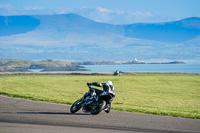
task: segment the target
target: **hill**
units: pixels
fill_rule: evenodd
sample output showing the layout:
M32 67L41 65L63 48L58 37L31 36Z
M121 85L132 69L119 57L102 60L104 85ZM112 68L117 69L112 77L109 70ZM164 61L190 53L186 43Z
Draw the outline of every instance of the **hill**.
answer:
M22 60L10 59L0 59L0 72L28 72L28 71L40 69L42 71L85 71L84 67L78 66L80 65L72 64L70 62L60 61L49 60L37 61Z
M0 16L0 49L1 53L0 58L12 58L34 60L50 59L69 60L130 60L135 58L144 59L199 59L200 41L200 18L189 18L173 22L153 23L140 23L125 25L114 25L96 22L92 20L83 17L76 14L64 14L62 15L45 15L23 16Z
M189 18L178 21L162 23L146 24L141 23L137 24L126 25L124 26L125 30L125 36L130 37L138 38L143 39L159 41L164 42L185 42L189 40L191 40L195 38L199 35L200 35L200 18L195 18Z

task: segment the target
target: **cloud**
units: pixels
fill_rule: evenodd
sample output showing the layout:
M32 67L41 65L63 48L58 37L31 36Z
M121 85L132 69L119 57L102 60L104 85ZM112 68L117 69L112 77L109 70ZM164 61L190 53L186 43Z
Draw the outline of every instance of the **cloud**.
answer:
M153 14L150 12L143 12L137 11L135 12L128 12L128 14L129 16L134 18L141 19L152 17L153 17Z
M44 10L44 8L40 7L24 7L24 10Z
M15 14L16 11L15 10L10 4L0 4L0 15L11 15Z
M146 19L151 19L155 16L150 12L140 12L142 11L127 12L119 10L112 10L100 7L94 8L88 8L84 7L86 8L81 8L77 10L74 10L74 12L81 15L96 21L101 22L109 23L114 24L128 24L136 22L142 22L148 20Z
M9 4L0 4L0 9L5 9L10 10L14 8Z
M95 9L99 11L99 12L106 13L112 13L114 11L110 10L100 7L99 7Z
M20 14L23 15L48 15L55 14L53 10L47 9L39 6L35 6L33 7L24 7L20 10L19 11Z
M0 4L0 15L3 16L19 15L36 15L45 14L43 15L50 14L48 15L53 14L54 14L56 13L52 10L47 9L42 7L36 6L32 7L28 7L16 8L9 4Z

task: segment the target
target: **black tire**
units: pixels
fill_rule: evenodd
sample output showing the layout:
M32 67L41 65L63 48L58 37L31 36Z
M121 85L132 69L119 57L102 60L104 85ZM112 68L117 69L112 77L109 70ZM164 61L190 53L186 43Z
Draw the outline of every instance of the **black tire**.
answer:
M71 106L70 111L72 113L74 113L80 110L82 106L81 105L81 100L83 99L80 99L78 100Z
M101 100L99 106L95 109L90 111L91 114L93 115L97 115L98 114L105 108L106 104L105 100Z

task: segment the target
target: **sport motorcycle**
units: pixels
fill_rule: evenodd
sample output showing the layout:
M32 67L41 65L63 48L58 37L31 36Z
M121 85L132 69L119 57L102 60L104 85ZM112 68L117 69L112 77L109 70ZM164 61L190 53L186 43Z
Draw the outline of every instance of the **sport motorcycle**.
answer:
M82 111L86 113L88 112L92 114L92 115L96 115L100 113L103 109L106 113L109 113L110 111L110 106L109 101L113 99L114 97L115 96L111 93L100 90L94 89L96 88L92 88L88 87L91 89L89 91L85 93L83 97L79 99L75 102L73 104L70 109L70 110L71 113L75 113L81 109L82 107ZM93 92L91 90L96 90L96 95L93 95Z

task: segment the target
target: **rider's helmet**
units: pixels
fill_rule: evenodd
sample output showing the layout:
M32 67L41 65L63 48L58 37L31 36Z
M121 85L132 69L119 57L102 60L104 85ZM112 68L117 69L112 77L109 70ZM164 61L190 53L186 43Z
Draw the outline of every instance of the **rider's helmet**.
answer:
M108 81L104 82L108 85L114 86L113 85L112 81Z

